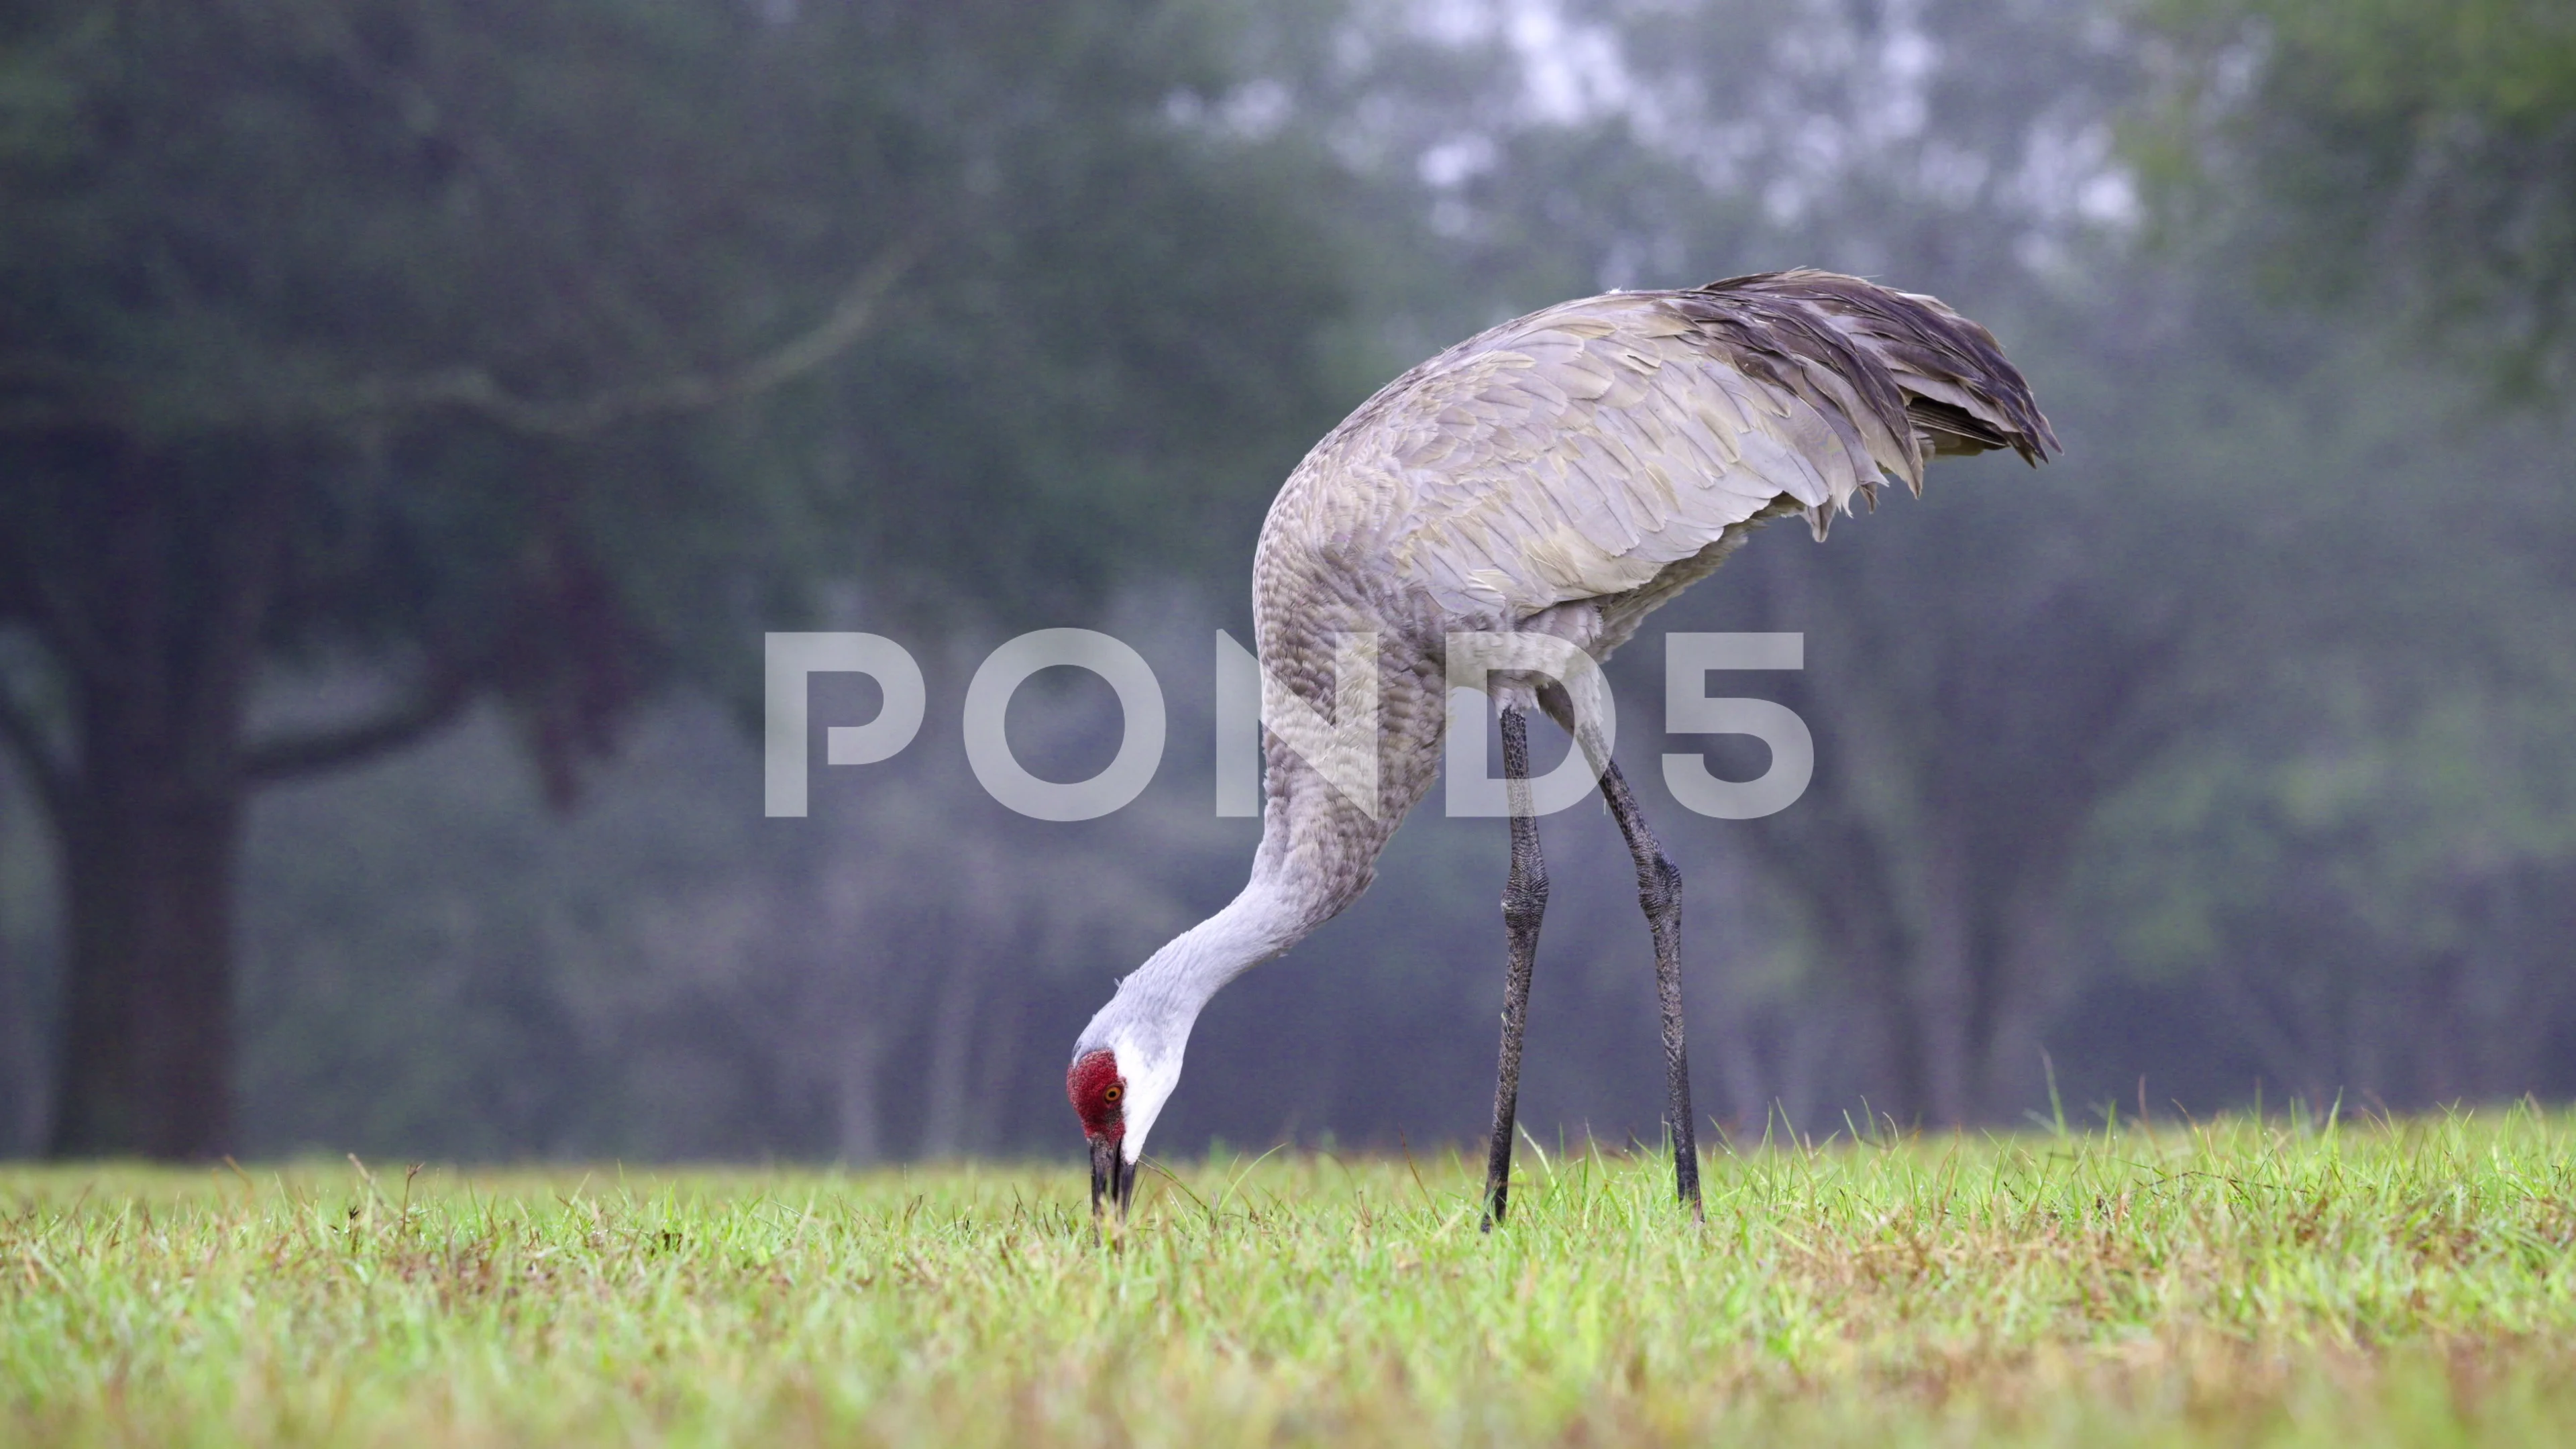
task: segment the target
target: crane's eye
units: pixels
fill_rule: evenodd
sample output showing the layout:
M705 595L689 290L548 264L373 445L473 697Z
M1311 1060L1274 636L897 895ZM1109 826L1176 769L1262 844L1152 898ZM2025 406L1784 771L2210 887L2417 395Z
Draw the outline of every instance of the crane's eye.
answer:
M1123 1087L1114 1084L1104 1088L1103 1097L1105 1102L1114 1104L1121 1100L1123 1093Z

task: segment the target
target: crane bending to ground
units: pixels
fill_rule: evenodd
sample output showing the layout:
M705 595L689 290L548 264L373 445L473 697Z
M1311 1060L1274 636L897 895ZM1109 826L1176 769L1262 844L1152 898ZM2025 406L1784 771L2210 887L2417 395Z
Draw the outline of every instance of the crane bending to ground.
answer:
M1461 342L1389 383L1320 442L1290 476L1267 515L1254 558L1255 632L1264 682L1330 719L1366 693L1336 686L1350 636L1377 640L1376 800L1354 799L1315 762L1282 744L1280 718L1265 706L1265 822L1248 883L1227 907L1174 939L1128 976L1078 1037L1066 1085L1091 1147L1095 1219L1110 1198L1125 1217L1144 1140L1178 1082L1186 1040L1202 1007L1233 977L1292 946L1365 892L1384 844L1439 771L1453 634L1543 634L1605 661L1650 612L1711 571L1763 521L1800 512L1821 540L1831 517L1897 476L1919 495L1925 457L2011 448L2035 464L2057 446L2025 383L1986 330L1932 299L1832 273L1797 270L1732 278L1692 290L1618 293L1558 304ZM1548 886L1530 803L1526 711L1535 705L1575 736L1632 854L1655 955L1678 1197L1701 1212L1679 982L1681 883L1601 739L1559 681L1527 669L1489 676L1500 719L1512 851L1503 899L1508 974L1485 1207L1488 1229L1505 1213L1527 993Z

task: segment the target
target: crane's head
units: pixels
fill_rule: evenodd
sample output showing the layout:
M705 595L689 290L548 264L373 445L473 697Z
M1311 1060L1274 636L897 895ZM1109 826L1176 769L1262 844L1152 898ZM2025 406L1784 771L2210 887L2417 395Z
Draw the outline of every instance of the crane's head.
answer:
M1077 1056L1067 1073L1067 1093L1085 1131L1090 1151L1092 1178L1092 1204L1095 1218L1102 1216L1105 1199L1114 1197L1123 1220L1133 1193L1134 1160L1126 1153L1128 1084L1119 1069L1114 1049L1096 1049Z
M1178 1081L1178 1052L1158 1053L1129 1035L1098 1043L1087 1032L1067 1072L1067 1093L1089 1143L1092 1173L1092 1203L1096 1219L1113 1198L1123 1221L1132 1198L1137 1166L1146 1136Z

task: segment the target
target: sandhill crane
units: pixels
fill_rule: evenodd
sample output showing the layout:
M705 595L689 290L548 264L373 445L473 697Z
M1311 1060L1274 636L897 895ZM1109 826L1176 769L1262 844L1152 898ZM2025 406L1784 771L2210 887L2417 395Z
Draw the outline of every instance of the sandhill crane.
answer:
M1325 717L1335 710L1337 641L1362 634L1378 640L1377 809L1346 797L1307 759L1287 748L1266 709L1264 830L1246 886L1228 906L1167 944L1124 980L1076 1041L1066 1088L1090 1142L1095 1220L1111 1198L1125 1217L1144 1140L1176 1086L1191 1025L1215 992L1243 971L1287 949L1366 890L1385 841L1438 773L1446 707L1446 639L1458 633L1546 633L1605 661L1651 611L1712 570L1764 520L1802 512L1821 541L1831 514L1874 497L1890 472L1919 494L1925 457L2012 448L2035 465L2057 445L2024 382L1986 330L1934 300L1833 273L1797 270L1737 277L1691 290L1614 293L1560 304L1501 325L1446 350L1389 383L1321 441L1292 473L1269 511L1254 557L1255 630L1263 674ZM1701 1211L1679 987L1680 879L1596 733L1579 729L1565 688L1536 674L1501 672L1489 687L1499 711L1512 852L1502 902L1507 948L1505 1001L1485 1204L1488 1230L1505 1214L1526 998L1548 885L1529 802L1526 710L1535 704L1577 736L1633 857L1655 957L1678 1199Z

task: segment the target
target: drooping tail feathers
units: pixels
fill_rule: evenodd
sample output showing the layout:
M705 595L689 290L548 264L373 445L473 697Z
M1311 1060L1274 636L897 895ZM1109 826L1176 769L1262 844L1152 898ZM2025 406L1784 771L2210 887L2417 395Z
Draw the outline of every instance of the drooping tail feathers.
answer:
M1855 277L1807 269L1732 277L1672 295L1739 368L1760 375L1875 435L1868 451L1919 494L1923 457L1971 454L2009 447L2035 465L2060 447L2024 380L1986 329L1929 296L1895 291Z

